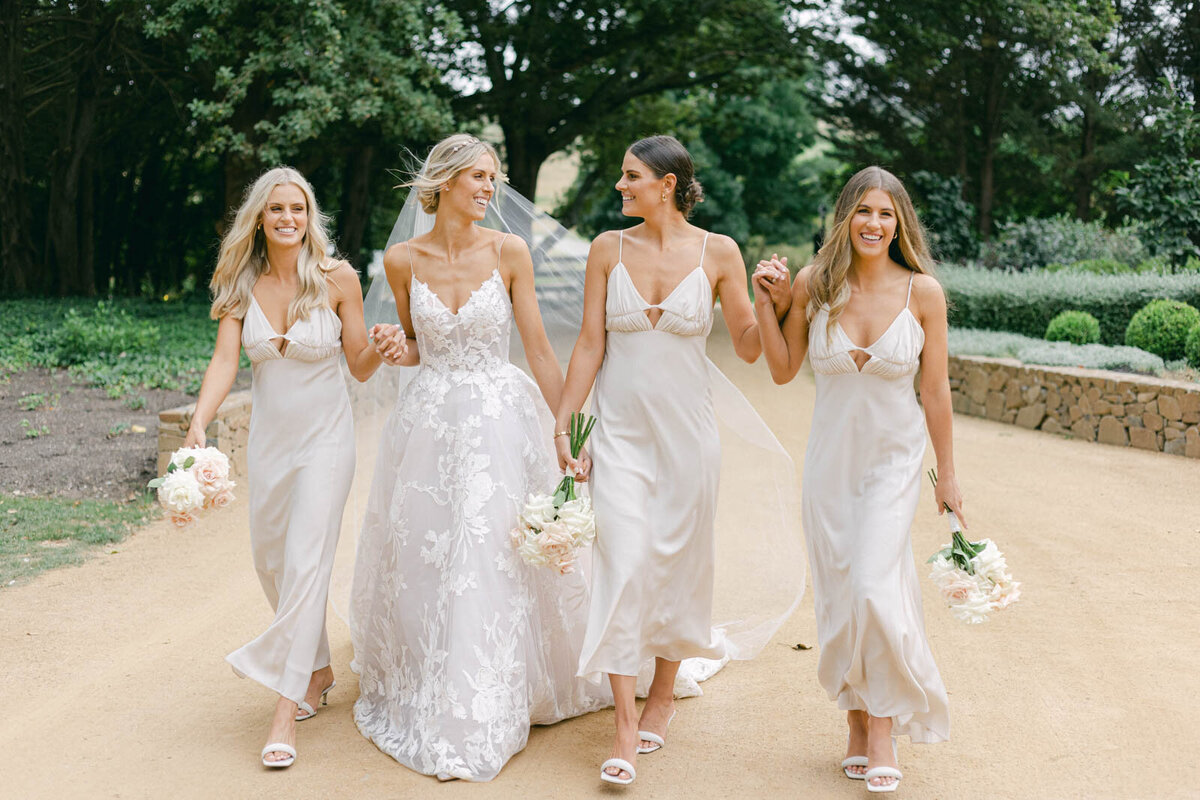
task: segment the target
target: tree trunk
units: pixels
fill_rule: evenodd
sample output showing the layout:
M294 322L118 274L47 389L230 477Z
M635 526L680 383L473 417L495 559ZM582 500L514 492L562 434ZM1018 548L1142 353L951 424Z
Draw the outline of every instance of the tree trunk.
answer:
M80 294L91 295L95 293L90 238L85 238L82 193L90 184L85 172L89 165L88 150L92 146L95 129L97 102L90 85L89 71L85 69L68 99L59 145L52 158L47 215L47 238L45 256L47 269L58 276L57 291L60 296Z
M550 154L541 139L531 132L508 121L501 121L508 164L506 169L509 184L532 202L535 200L537 181L541 166Z
M224 164L224 200L222 217L217 221L216 230L219 235L223 236L242 202L245 194L256 173L253 163L244 157L227 153Z
M341 253L352 265L365 271L366 265L360 264L363 242L370 214L370 187L371 169L375 153L375 145L366 145L357 149L351 156L346 166L343 190L338 242Z
M16 294L30 291L34 269L34 248L30 237L31 219L24 168L25 157L23 131L25 116L23 109L23 55L21 3L5 0L0 6L0 125L0 294Z
M1095 134L1096 124L1095 117L1089 108L1085 107L1081 123L1082 125L1078 166L1076 172L1075 201L1075 216L1081 220L1088 221L1091 217L1091 202L1094 180L1093 154L1095 149Z

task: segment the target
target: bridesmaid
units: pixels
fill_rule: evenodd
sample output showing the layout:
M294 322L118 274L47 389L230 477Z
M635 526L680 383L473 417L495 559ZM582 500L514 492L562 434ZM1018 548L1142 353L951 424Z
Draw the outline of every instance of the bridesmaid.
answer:
M921 226L905 188L892 173L871 166L852 176L837 200L832 232L812 263L800 271L789 292L786 259L760 262L753 277L765 358L777 383L790 382L808 353L815 374L816 399L804 470L802 513L812 571L820 654L818 673L823 687L847 714L849 734L843 769L848 778L866 780L869 792L895 792L901 778L892 737L907 734L913 742L934 743L949 738L947 694L926 639L917 574L911 551L910 525L917 508L927 428L937 459L936 507L948 506L962 519L962 500L952 457L952 412L948 380L946 298L931 272L933 265ZM782 325L776 324L775 304L791 306ZM920 405L913 390L913 376L920 369Z
M606 672L615 698L617 731L611 758L603 763L601 780L625 785L635 778L636 755L660 749L674 711L674 684L681 660L693 657L722 659L724 648L712 629L714 525L720 464L718 432L710 394L705 342L712 325L714 299L718 296L737 356L750 363L758 358L761 348L740 252L734 240L693 227L686 219L703 194L688 151L672 136L655 136L635 142L625 154L619 183L623 214L644 220L628 230L604 232L594 240L586 263L584 323L572 355L556 421L556 444L561 465L585 476L594 469L593 499L597 522L591 607L578 674L597 683ZM582 454L578 464L570 455L566 431L571 415L582 406L595 380L593 411L599 420L591 439L594 468ZM641 663L655 658L654 677L639 721L635 704L635 684Z
M223 242L211 285L214 298L210 314L219 321L215 351L206 372L184 446L204 447L206 428L235 381L241 347L253 363L252 412L248 448L250 532L254 565L276 618L262 635L227 657L237 674L253 678L279 695L261 762L268 767L289 767L295 760L295 722L310 717L334 683L325 623L329 578L343 510L355 467L353 422L340 362L343 352L351 375L363 382L380 366L381 357L368 341L358 275L347 262L330 260L326 218L320 213L310 184L294 169L280 166L263 174L249 189Z

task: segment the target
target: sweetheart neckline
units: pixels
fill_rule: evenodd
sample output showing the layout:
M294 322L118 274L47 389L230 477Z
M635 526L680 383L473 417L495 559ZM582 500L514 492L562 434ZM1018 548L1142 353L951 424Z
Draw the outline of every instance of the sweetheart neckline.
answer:
M457 310L452 311L449 307L435 291L424 281L417 276L413 274L413 280L421 284L425 289L437 302L441 308L448 312L452 317L458 317L461 313L474 299L477 294L489 283L496 277L500 276L499 268L494 268L487 278L471 292L466 301L459 306Z

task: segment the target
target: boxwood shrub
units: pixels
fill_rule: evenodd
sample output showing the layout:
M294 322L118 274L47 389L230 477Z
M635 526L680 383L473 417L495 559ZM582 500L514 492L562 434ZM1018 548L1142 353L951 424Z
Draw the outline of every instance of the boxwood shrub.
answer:
M943 265L938 271L950 304L950 324L955 327L1009 331L1041 339L1051 320L1065 309L1087 311L1099 321L1101 344L1124 345L1126 329L1135 313L1153 299L1166 298L1200 306L1200 273L1100 275L1067 271L1051 273L1043 271L1015 272Z
M1094 343L1098 343L1100 339L1100 326L1098 320L1089 313L1082 311L1069 310L1061 313L1052 320L1047 327L1044 338L1049 341L1065 341L1080 345Z
M1184 358L1186 340L1191 329L1200 323L1200 311L1186 303L1168 299L1159 299L1151 302L1134 315L1127 326L1125 343L1156 354L1169 361Z

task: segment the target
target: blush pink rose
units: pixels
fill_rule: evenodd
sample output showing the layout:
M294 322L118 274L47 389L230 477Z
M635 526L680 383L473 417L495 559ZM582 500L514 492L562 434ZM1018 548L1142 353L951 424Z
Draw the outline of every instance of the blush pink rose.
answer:
M196 518L194 514L190 512L172 512L170 516L171 522L178 528L186 527L194 522Z

